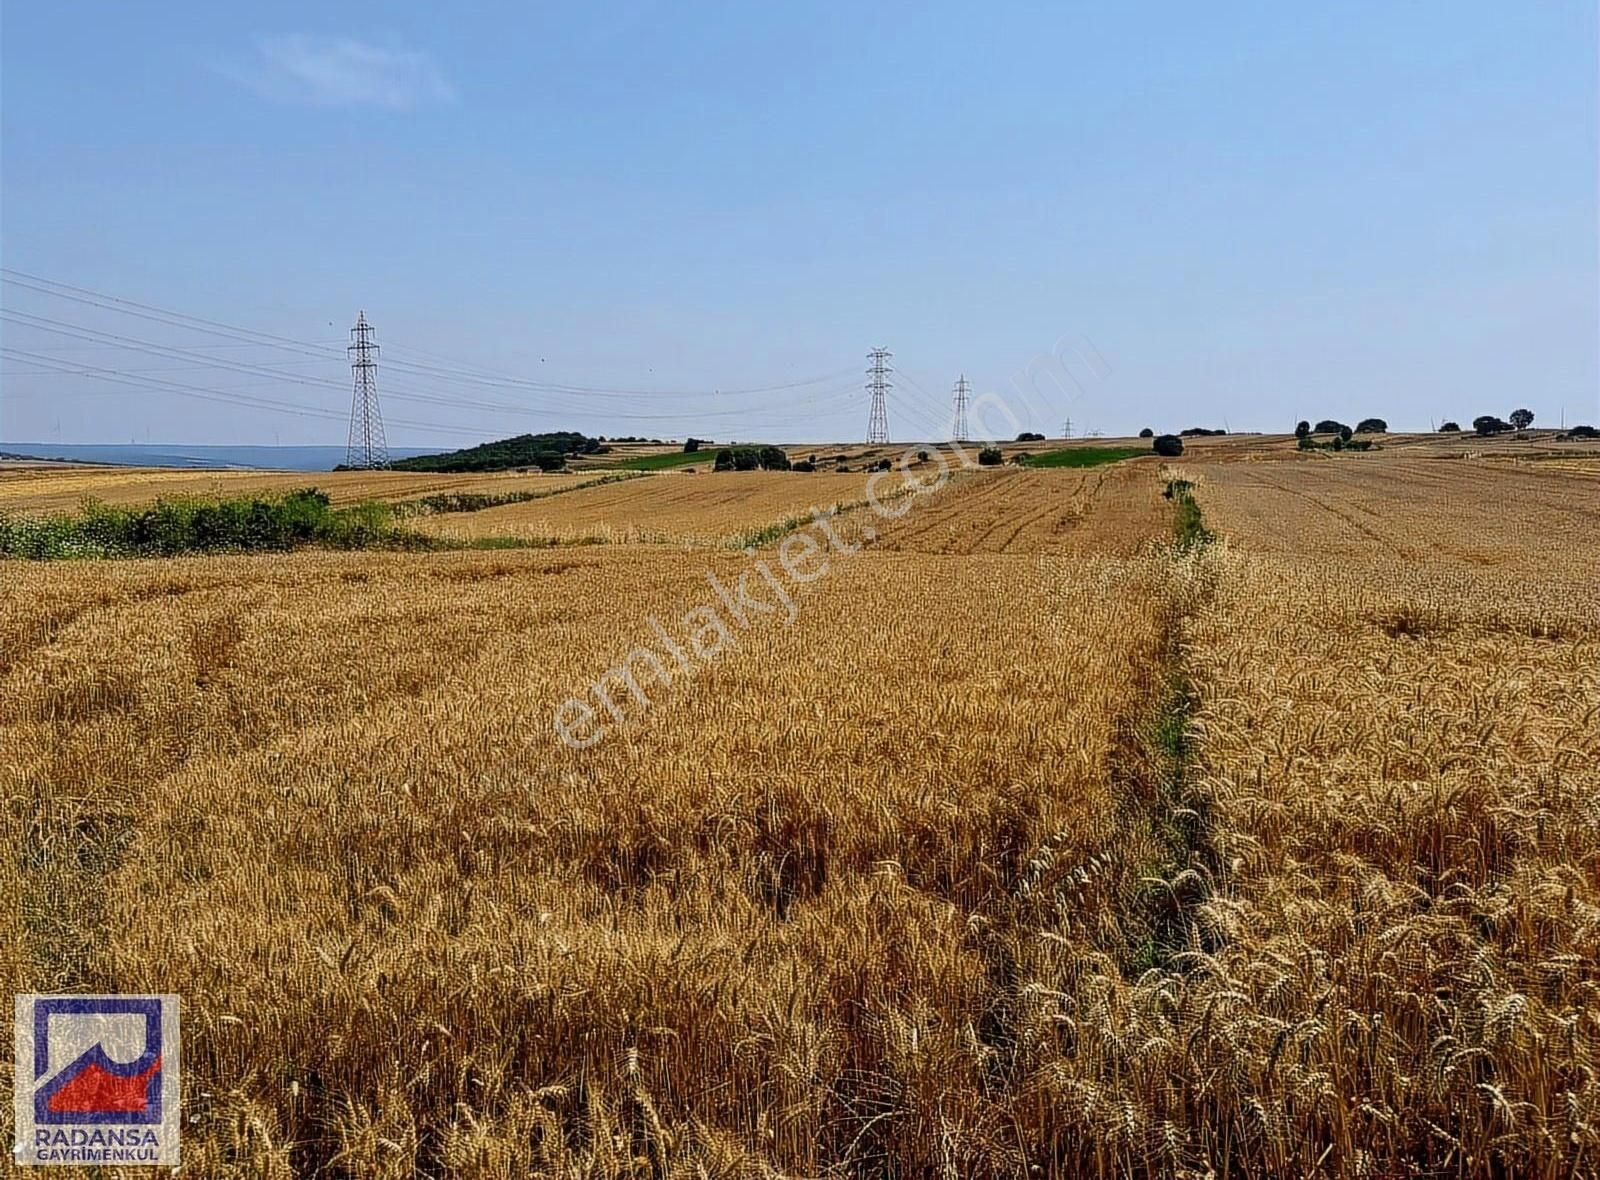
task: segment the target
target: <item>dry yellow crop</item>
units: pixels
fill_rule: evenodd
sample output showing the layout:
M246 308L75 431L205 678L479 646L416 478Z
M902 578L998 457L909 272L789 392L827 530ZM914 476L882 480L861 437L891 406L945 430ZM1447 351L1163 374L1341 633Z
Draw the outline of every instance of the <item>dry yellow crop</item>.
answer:
M655 542L685 544L718 544L790 517L808 515L812 506L825 511L842 502L853 502L862 497L865 475L766 471L712 473L704 470L693 474L678 473L584 489L557 498L505 506L472 513L439 515L419 522L418 530L456 541L490 537L511 537L526 541L585 542Z
M0 565L0 786L6 799L0 891L18 926L0 945L0 973L13 991L175 991L184 998L185 1172L203 1176L1423 1176L1584 1176L1600 1153L1600 625L1593 554L1577 542L1597 485L1520 467L1371 453L1354 462L1241 457L1238 444L1167 472L1146 461L1083 471L966 471L935 491L866 505L739 550L623 545L495 552L338 553ZM657 475L516 508L714 540L829 500L864 500L864 476ZM1188 478L1217 543L1173 546L1165 478ZM420 517L430 525L509 511Z
M556 474L518 473L437 474L394 471L297 472L209 471L84 467L72 465L0 464L0 511L19 514L76 510L88 498L119 505L147 504L161 497L196 496L231 496L282 492L313 486L329 494L333 503L343 505L367 499L399 501L443 493L499 494L524 491L547 492L590 482L603 473Z

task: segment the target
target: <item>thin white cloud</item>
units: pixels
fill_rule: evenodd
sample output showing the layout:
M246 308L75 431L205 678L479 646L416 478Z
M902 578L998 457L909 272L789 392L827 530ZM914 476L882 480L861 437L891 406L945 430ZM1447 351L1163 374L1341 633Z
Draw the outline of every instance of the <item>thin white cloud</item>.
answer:
M453 101L455 92L426 53L372 45L352 39L293 34L261 38L257 40L258 59L246 68L223 71L264 96L276 100L322 106L361 106L405 112L428 103Z

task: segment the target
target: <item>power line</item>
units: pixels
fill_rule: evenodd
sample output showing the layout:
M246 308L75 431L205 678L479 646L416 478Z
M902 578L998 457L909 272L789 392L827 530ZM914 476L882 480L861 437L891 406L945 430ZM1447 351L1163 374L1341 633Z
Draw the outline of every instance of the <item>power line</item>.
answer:
M0 274L6 283L43 294L185 329L230 339L255 338L246 342L324 357L338 357L336 349L218 322L27 274L0 266Z
M192 361L195 370L217 369L272 378L282 382L344 391L344 383L327 378L288 372L277 366L284 364L309 364L313 361L281 361L271 365L254 361L203 356L186 347L179 347L109 332L66 321L12 310L0 310L0 319L14 321L20 325L71 339L112 343L92 347L119 348L165 358ZM574 412L574 407L559 405L536 407L508 402L418 392L407 385L390 388L390 397L453 408L530 415ZM606 416L633 421L684 421L690 418L748 417L747 410L715 410L684 414L634 414L609 410ZM841 404L851 385L820 391L790 404L797 407L830 399Z
M904 386L906 392L915 394L915 398L899 396L894 388L889 391L888 400L895 408L899 418L912 420L928 441L934 441L945 437L950 430L951 420L942 410L933 410L938 401L918 384L907 370L901 368L894 370L897 382Z
M115 369L79 364L75 366L44 355L7 346L0 346L0 355L37 364L53 366L65 372L140 389L174 393L196 399L333 420L344 420L343 414L320 407L282 401L148 377L131 377ZM396 424L420 430L475 437L482 437L479 430L428 422L396 419Z
M853 370L845 369L794 382L737 389L704 388L697 390L621 389L592 387L553 382L540 382L468 367L435 365L391 359L386 364L420 375L442 377L462 383L499 388L524 388L540 392L565 393L587 397L625 399L648 398L683 398L745 396L766 393L783 392L838 380ZM401 349L416 352L420 350Z
M314 372L289 372L287 365L302 369L339 360L339 353L329 343L305 341L190 314L1 266L0 281L11 287L188 332L215 337L219 342L178 346L92 328L86 325L15 310L0 312L14 323L84 343L70 350L41 349L29 354L46 367L27 376L80 376L128 387L222 400L232 396L224 387L145 379L141 374L184 371L180 369L132 369L103 365L60 363L51 351L129 350L193 365L194 371L223 370L314 388L345 389L344 383ZM531 415L569 415L595 411L595 402L751 396L799 391L797 395L759 406L645 413L603 409L605 418L644 423L692 424L704 419L785 421L834 412L849 403L857 386L836 383L849 369L796 381L741 389L682 391L608 388L524 379L403 345L393 347L385 360L387 397L464 410ZM465 395L444 390L441 385L539 394L537 405ZM232 403L285 412L329 416L329 412L299 404L259 398ZM212 356L205 350L265 349L305 359ZM420 428L462 434L480 432L432 423L416 423ZM882 435L887 438L886 400L876 408Z
M225 338L249 337L242 341L330 359L338 355L334 348L199 317L0 266L0 274L6 283L39 293L177 327ZM835 381L849 374L850 368L792 382L735 389L661 390L600 387L536 381L455 362L411 347L400 350L447 362L443 366L389 358L387 366L430 377L450 379L465 383L606 398L740 396L785 391Z

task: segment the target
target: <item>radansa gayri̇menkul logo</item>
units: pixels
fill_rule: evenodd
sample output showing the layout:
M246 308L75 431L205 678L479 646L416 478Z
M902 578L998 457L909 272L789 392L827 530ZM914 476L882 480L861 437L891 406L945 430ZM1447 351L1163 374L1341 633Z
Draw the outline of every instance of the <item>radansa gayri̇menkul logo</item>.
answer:
M176 1165L179 1161L179 1000L173 995L20 995L16 997L15 1115L17 1138L13 1159L18 1165Z

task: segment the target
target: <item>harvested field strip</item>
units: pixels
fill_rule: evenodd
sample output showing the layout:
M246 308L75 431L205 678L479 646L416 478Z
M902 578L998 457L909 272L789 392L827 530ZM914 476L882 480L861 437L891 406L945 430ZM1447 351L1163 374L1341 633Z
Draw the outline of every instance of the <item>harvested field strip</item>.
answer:
M484 511L488 509L535 501L566 493L642 477L642 473L618 472L577 482L567 482L547 488L516 489L494 492L451 492L437 493L417 499L396 502L393 506L396 516L403 519L431 515Z
M494 508L462 518L423 518L415 526L426 534L460 542L493 536L548 543L655 543L689 545L722 545L731 537L795 516L805 516L813 506L825 510L837 503L862 498L865 476L776 472L728 472L662 476L575 491L548 502Z
M1584 565L1600 580L1600 548L1557 543L1553 538L1585 536L1600 516L1600 484L1539 473L1536 466L1402 458L1360 458L1322 462L1266 462L1251 464L1185 464L1200 474L1202 494L1218 524L1258 552L1305 553L1315 550L1367 564L1386 550L1425 566L1504 566L1559 574Z
M948 486L898 520L874 523L877 547L894 551L936 553L1131 553L1167 527L1155 465L1132 465L1085 472L1018 469L954 473Z
M547 491L592 482L596 474L539 474L511 473L448 475L386 471L303 472L211 471L63 467L0 467L0 512L23 514L77 510L86 499L122 506L149 504L162 497L272 495L313 486L327 493L337 507L371 499L393 501L445 493L503 494L518 491Z

